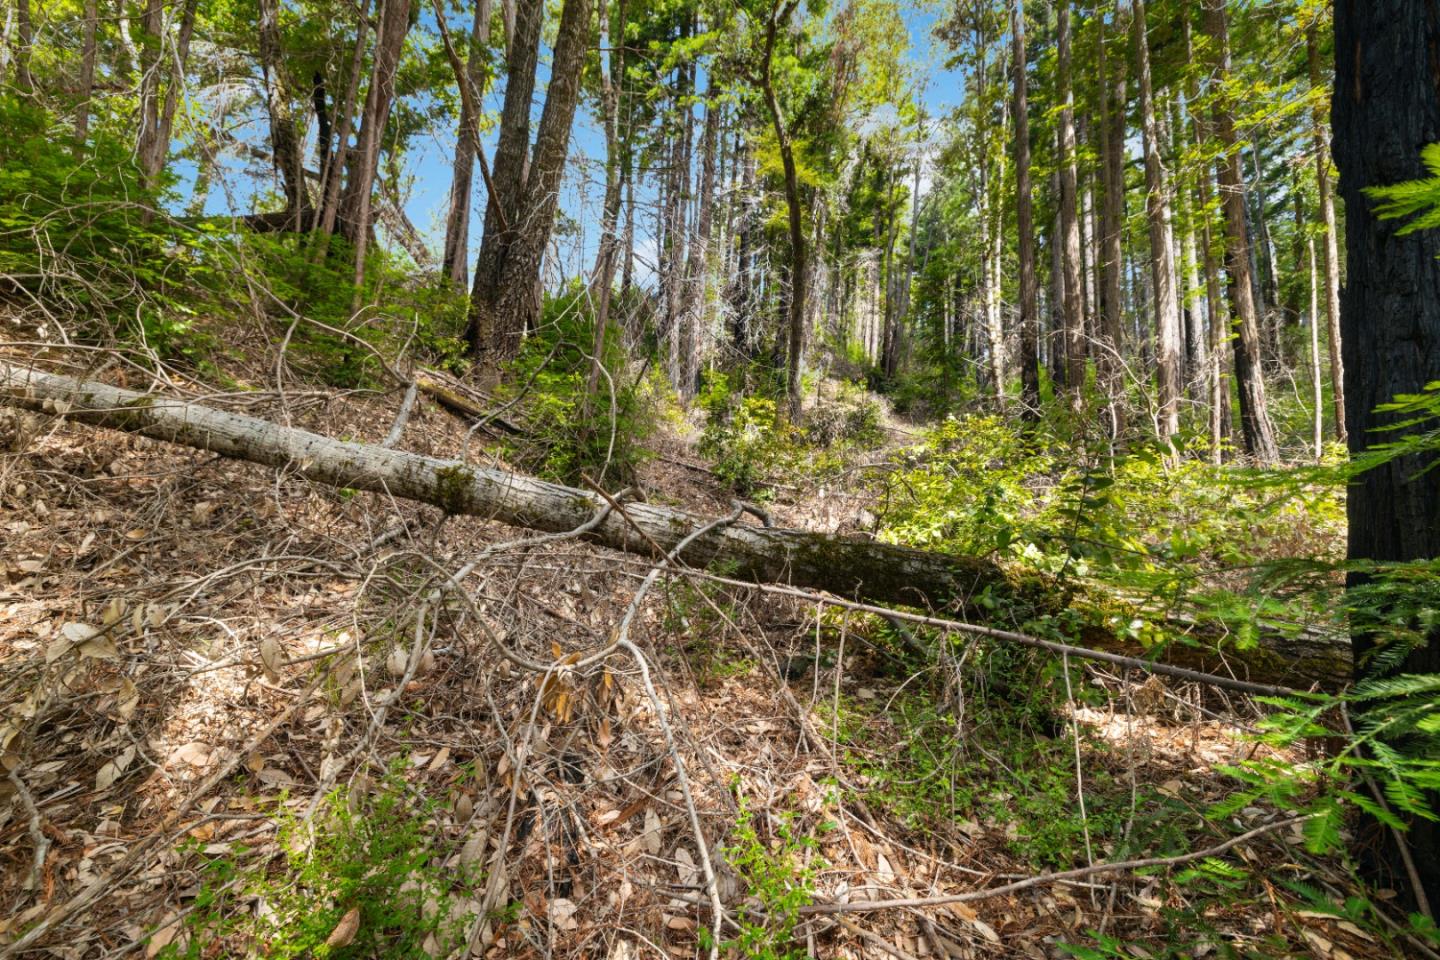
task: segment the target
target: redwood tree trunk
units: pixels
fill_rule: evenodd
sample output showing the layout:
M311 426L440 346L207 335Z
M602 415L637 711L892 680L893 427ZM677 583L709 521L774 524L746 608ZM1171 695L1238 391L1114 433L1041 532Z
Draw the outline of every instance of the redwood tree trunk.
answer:
M1074 403L1078 403L1085 376L1087 349L1081 284L1080 245L1077 202L1076 142L1071 77L1071 53L1070 0L1061 0L1057 8L1058 80L1061 109L1059 119L1059 191L1060 259L1064 277L1063 324L1065 344L1065 383Z
M1249 234L1246 216L1246 188L1230 105L1222 99L1216 101L1213 132L1225 152L1217 164L1226 222L1226 262L1232 308L1238 335L1233 339L1236 377L1239 388L1242 426L1246 452L1264 465L1278 460L1278 452L1268 412L1262 366L1260 330L1252 279ZM1224 0L1205 0L1206 26L1215 46L1215 64L1218 81L1224 82L1230 75L1230 52Z
M1014 90L1016 186L1017 204L1016 209L1020 291L1019 333L1023 415L1028 419L1038 419L1040 411L1040 391L1038 345L1038 284L1030 160L1027 76L1023 0L1013 0L1011 8Z
M1179 432L1179 407L1181 388L1181 334L1179 304L1174 282L1175 270L1169 182L1160 157L1160 141L1152 87L1145 0L1132 0L1146 176L1147 218L1149 227L1151 271L1156 307L1156 369L1159 406L1157 428L1161 440L1168 441Z
M1401 419L1395 414L1375 411L1398 394L1416 394L1440 375L1440 230L1400 234L1401 222L1378 219L1365 189L1426 177L1419 155L1423 146L1440 141L1440 90L1434 81L1440 69L1440 18L1429 0L1339 0L1335 9L1336 70L1333 99L1334 152L1346 214L1347 281L1340 298L1349 447L1356 455L1376 442L1393 441L1422 427L1377 432ZM1402 561L1440 557L1440 474L1433 454L1401 457L1363 473L1350 484L1348 493L1349 557L1355 561ZM1440 830L1432 821L1416 820L1405 835L1430 902L1440 902ZM1395 670L1405 673L1440 673L1440 632L1432 628L1426 645L1416 648ZM1362 633L1353 637L1357 673L1363 673L1375 639ZM1364 586L1368 578L1359 572L1350 574L1350 587ZM1388 880L1405 887L1405 872L1396 870Z

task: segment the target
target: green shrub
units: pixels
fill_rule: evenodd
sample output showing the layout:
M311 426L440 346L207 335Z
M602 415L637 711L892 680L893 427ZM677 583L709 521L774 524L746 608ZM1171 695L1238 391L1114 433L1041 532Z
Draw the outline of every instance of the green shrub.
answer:
M77 145L69 122L9 93L0 98L0 225L0 297L25 306L38 305L59 319L72 337L105 341L137 339L165 357L192 352L198 348L192 328L199 285L208 270L204 255L206 234L182 229L161 212L171 187L170 178L146 187L134 162L130 144L111 132L107 123L97 123L89 144Z
M806 956L805 948L795 942L794 931L800 920L799 908L812 902L814 895L814 878L824 863L813 856L818 844L814 837L801 835L794 826L792 816L783 814L776 819L773 841L768 845L758 834L753 816L742 796L732 841L721 850L725 862L733 868L746 893L760 902L762 911L757 917L741 906L738 912L739 934L725 945L749 960L796 960ZM702 934L702 946L708 946L709 930Z
M585 473L600 481L628 482L650 453L645 444L653 428L655 403L652 384L632 382L618 327L607 330L603 375L593 404L586 393L595 324L587 291L578 283L567 292L546 301L541 327L524 341L519 357L511 364L499 398L523 403L530 438L512 446L512 452L525 468L544 476L573 484Z
M334 793L310 826L281 815L280 844L283 862L269 873L242 866L246 851L237 849L206 861L194 909L184 920L185 933L158 952L160 957L209 957L216 941L226 940L237 948L228 955L335 958L385 957L424 960L447 953L475 917L457 904L478 894L481 877L444 866L444 851L435 844L433 815L438 804L409 799L397 767L370 796L358 797L343 789ZM349 943L332 947L325 942L353 910L358 923ZM250 907L258 899L260 911Z

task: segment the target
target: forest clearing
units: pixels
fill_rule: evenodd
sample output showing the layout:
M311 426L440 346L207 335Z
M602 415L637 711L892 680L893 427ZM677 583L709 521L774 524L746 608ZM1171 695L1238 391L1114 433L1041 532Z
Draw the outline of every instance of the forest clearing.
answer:
M0 61L0 958L1081 958L1440 957L1440 193L1440 17L1422 0L806 0L116 0L5 0Z

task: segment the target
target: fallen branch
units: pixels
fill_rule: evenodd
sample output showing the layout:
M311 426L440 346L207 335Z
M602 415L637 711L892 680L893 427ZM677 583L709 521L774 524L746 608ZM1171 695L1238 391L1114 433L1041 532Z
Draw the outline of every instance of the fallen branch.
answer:
M802 915L858 913L901 908L921 908L979 901L1047 884L1065 882L1105 873L1124 872L1162 867L1173 867L1220 855L1239 845L1264 835L1299 824L1312 818L1316 814L1306 814L1275 822L1249 831L1209 848L1177 856L1136 859L1043 874L999 886L952 895L901 898L892 900L871 900L842 903L831 902L802 905L797 912Z
M450 514L474 515L545 532L566 532L586 524L607 502L595 493L494 469L332 438L156 394L146 394L0 361L0 398L8 403L288 470L317 482L433 504ZM984 615L972 599L983 594L1035 615L1061 612L1068 601L1046 578L1035 576L1020 577L988 558L931 553L876 541L800 530L735 523L706 530L685 550L690 566L718 568L736 582L787 583L844 598ZM1332 686L1348 674L1348 646L1340 636L1327 645L1305 644L1289 636L1265 633L1256 648L1232 653L1256 678ZM663 556L711 522L708 518L653 504L635 503L610 513L585 534L587 539L624 551ZM1102 625L1090 624L1079 638L1086 647L1048 648L1081 656L1090 648L1127 645L1128 640ZM1166 655L1206 659L1204 649L1172 645ZM1025 636L989 629L998 640ZM1016 641L1046 647L1050 642L1027 637ZM1212 675L1172 675L1209 682ZM1134 666L1133 658L1111 661ZM1226 659L1211 652L1210 662Z
M414 382L421 392L432 398L442 407L468 421L477 421L484 427L493 426L510 435L522 436L526 433L518 426L481 406L458 391L430 377L421 375Z

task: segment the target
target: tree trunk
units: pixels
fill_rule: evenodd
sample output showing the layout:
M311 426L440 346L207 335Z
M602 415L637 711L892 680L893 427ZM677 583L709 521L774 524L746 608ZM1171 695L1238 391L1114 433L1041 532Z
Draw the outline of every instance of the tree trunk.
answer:
M1030 160L1027 62L1023 0L1012 0L1011 12L1014 88L1017 241L1019 262L1020 302L1019 324L1023 414L1028 419L1037 421L1040 411L1038 282Z
M33 23L31 15L30 0L16 0L17 30L14 58L16 70L16 83L19 88L28 93L34 94L34 82L30 67L31 63L33 43Z
M1177 287L1184 339L1182 383L1188 395L1194 398L1200 392L1204 372L1207 368L1207 340L1199 293L1199 259L1196 240L1196 212L1189 178L1193 176L1193 167L1187 168L1183 161L1187 139L1187 99L1176 96L1173 101L1172 124L1172 154L1176 159L1176 175L1171 192L1176 200L1181 232ZM1192 124L1189 131L1188 142L1199 144ZM1183 31L1188 38L1188 17Z
M777 7L768 21L763 62L762 81L764 95L778 143L783 167L790 243L790 285L788 302L787 387L788 411L791 422L798 423L801 417L803 354L805 342L805 306L807 257L799 181L793 146L773 81L772 70L774 49L781 20L788 20L799 0L787 0L783 7Z
M521 333L506 331L496 319L501 280L518 228L521 202L524 195L532 102L544 8L543 0L516 0L512 28L507 31L508 45L506 92L501 116L499 137L494 158L490 200L486 207L482 241L475 268L465 337L471 357L492 363L509 358L518 347Z
M1111 437L1117 439L1124 434L1123 383L1123 364L1120 353L1123 343L1123 314L1122 287L1124 213L1125 205L1124 162L1126 131L1126 58L1112 59L1107 52L1108 43L1102 15L1099 56L1101 128L1100 132L1103 194L1100 240L1101 281L1100 286L1100 352L1098 371L1102 388L1107 398ZM1117 32L1123 39L1124 33L1118 9L1115 15Z
M1059 205L1061 265L1064 277L1063 322L1065 345L1065 383L1073 404L1078 405L1085 376L1087 349L1081 285L1077 195L1076 143L1071 75L1071 53L1070 0L1061 0L1057 7L1058 81L1060 106L1059 125Z
M1273 464L1279 456L1268 412L1261 360L1260 332L1251 272L1245 184L1230 105L1222 98L1217 98L1214 117L1214 134L1224 151L1217 164L1226 222L1226 262L1231 303L1238 335L1233 339L1236 377L1240 392L1241 419L1246 452L1262 464ZM1224 0L1205 0L1206 26L1215 46L1215 66L1218 83L1227 82L1230 72L1230 52Z
M96 39L98 19L98 6L96 0L84 0L84 21L82 47L82 60L80 80L80 96L77 108L75 124L75 136L78 143L83 144L87 139L90 115L91 101L93 96L97 49Z
M1422 146L1440 141L1440 92L1435 83L1440 30L1433 3L1414 0L1340 0L1334 9L1336 65L1332 106L1334 156L1340 173L1339 188L1346 215L1347 280L1340 299L1349 449L1357 455L1376 442L1395 442L1426 428L1425 424L1387 431L1404 417L1375 410L1400 394L1416 394L1440 375L1440 230L1401 233L1403 222L1378 219L1366 189L1428 176L1419 159ZM1349 557L1354 561L1404 561L1440 557L1440 476L1432 453L1399 457L1359 475L1348 489ZM1440 825L1416 818L1405 836L1430 902L1440 902ZM1426 641L1392 669L1401 673L1440 673L1440 633L1432 625ZM1356 668L1363 674L1375 638L1359 633L1353 638ZM1348 585L1361 588L1369 579L1363 572L1351 572ZM1397 871L1392 881L1405 888L1405 874Z
M687 332L682 368L682 382L680 395L687 403L694 398L699 388L701 363L705 350L706 290L711 248L716 171L716 151L721 104L715 93L712 77L711 89L707 98L701 148L700 186L694 228L690 240L683 301L681 310Z
M70 419L105 426L268 466L321 483L427 503L453 514L472 515L545 532L571 531L592 520L606 502L593 493L494 469L333 438L195 404L0 362L0 395L8 404L46 413L62 405ZM990 559L931 553L878 541L735 522L695 539L683 556L695 568L719 563L733 579L786 583L864 600L984 615L965 598L983 596L999 598L1044 616L1089 603L1041 577L1016 578ZM1252 677L1273 682L1332 685L1345 665L1345 644L1321 632L1308 631L1295 638L1282 631L1262 630L1256 649L1226 651L1249 667ZM644 502L625 505L629 521L613 512L586 534L587 539L616 549L653 555L655 546L668 552L709 521L703 517ZM1126 642L1098 623L1080 629L1080 641L1090 646L1125 649ZM1202 643L1194 647L1173 645L1168 652L1204 669L1220 662ZM1175 621L1195 638L1215 642L1221 632L1182 619ZM1116 620L1116 599L1094 601L1111 616L1100 619Z
M1201 165L1197 171L1198 200L1207 319L1209 336L1209 354L1206 380L1209 410L1210 458L1212 463L1219 464L1223 457L1223 445L1231 436L1230 386L1225 364L1223 346L1229 330L1221 288L1213 232L1211 173L1206 165ZM1187 79L1187 109L1190 113L1197 143L1209 139L1209 127L1203 115L1193 112L1198 98L1198 84L1192 70ZM1189 16L1182 18L1183 40L1187 62L1194 62L1192 29Z
M350 197L347 207L354 212L349 225L353 232L351 238L355 246L352 312L358 311L363 295L366 259L372 224L371 212L372 196L384 131L388 121L399 61L409 27L410 0L384 0L377 30L373 70L356 151L358 165L351 171L352 182L347 185Z
M625 26L628 0L619 0L616 21L621 28L618 34L611 32L607 0L599 0L598 16L601 52L601 117L606 146L605 172L606 182L602 211L601 233L590 287L594 310L591 367L587 378L586 417L598 398L604 365L607 332L619 244L617 233L623 197L622 167L628 176L629 164L622 162L619 122L619 102L625 77ZM626 151L629 146L629 124L627 124Z
M1156 366L1159 410L1157 424L1160 440L1168 442L1179 432L1179 409L1181 389L1180 365L1182 352L1179 305L1174 283L1173 231L1168 180L1160 154L1160 142L1152 87L1145 0L1132 0L1139 93L1141 109L1147 196L1146 201L1151 251L1151 270L1156 309Z
M468 267L468 234L470 221L473 174L478 138L476 131L479 103L484 91L484 74L482 68L485 50L488 45L492 6L491 0L475 0L475 10L470 35L469 56L464 73L457 77L457 84L465 84L470 95L462 98L456 146L452 168L452 178L441 267L442 277L461 290L466 287Z
M585 57L590 42L591 0L565 0L555 43L547 92L513 243L505 261L496 308L496 357L506 359L517 355L522 334L538 325L542 305L540 268L551 237L566 161Z
M193 31L196 13L196 0L187 0L181 12L181 20L172 62L164 66L166 25L161 4L155 0L146 7L141 27L150 37L145 49L152 51L142 58L144 69L140 93L140 129L137 139L137 158L144 182L150 186L156 183L167 158L174 115L178 105L178 93ZM162 78L168 78L163 103L160 94Z
M308 215L309 203L305 188L301 149L301 137L293 111L293 98L282 51L278 0L258 0L258 46L269 126L273 167L279 176L285 201L285 216L288 230L300 232Z
M350 141L358 92L363 72L363 60L368 43L369 25L368 20L369 0L360 0L356 20L356 38L344 104L340 111L335 145L329 156L329 162L322 171L320 188L321 204L320 230L321 238L316 262L323 258L328 249L328 239L334 232L340 203L342 179L350 158Z
M1348 439L1345 411L1344 370L1341 345L1341 324L1338 237L1330 174L1331 162L1326 135L1326 103L1316 98L1313 110L1315 163L1319 203L1324 225L1324 289L1336 439L1343 443ZM1307 31L1307 48L1312 95L1323 88L1317 28L1313 21Z

